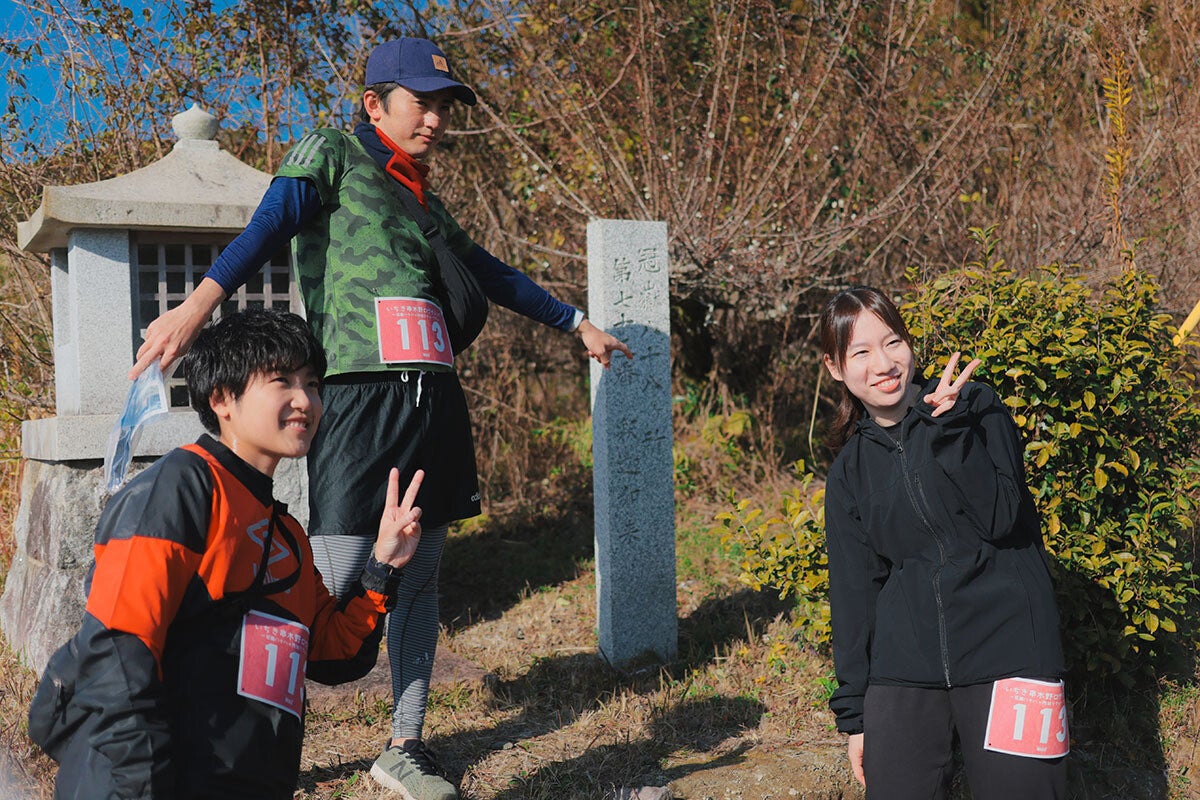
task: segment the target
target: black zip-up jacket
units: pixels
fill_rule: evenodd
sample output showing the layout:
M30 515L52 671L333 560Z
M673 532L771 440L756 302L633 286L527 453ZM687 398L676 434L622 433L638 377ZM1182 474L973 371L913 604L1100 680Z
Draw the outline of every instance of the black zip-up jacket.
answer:
M870 419L862 420L831 466L825 497L834 655L838 686L830 701L840 732L861 733L864 695L869 684L945 688L983 683L1007 677L1058 679L1064 671L1057 608L1035 507L1024 478L1021 437L1010 415L990 386L968 381L951 411L935 418L930 407L920 399L897 426L885 429ZM934 390L935 380L922 390L921 396Z

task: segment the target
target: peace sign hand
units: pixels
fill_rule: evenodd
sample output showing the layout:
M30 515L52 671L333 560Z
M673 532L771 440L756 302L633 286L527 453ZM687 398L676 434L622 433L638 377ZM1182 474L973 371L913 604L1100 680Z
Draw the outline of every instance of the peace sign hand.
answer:
M960 357L960 352L955 352L951 356L938 385L933 392L924 396L923 401L934 407L931 417L937 417L951 409L958 399L961 388L965 385L973 371L982 363L980 359L973 359L962 371L957 379L953 379L953 374Z
M422 509L413 505L425 474L422 469L416 472L403 498L403 502L399 502L399 489L400 477L398 468L392 468L389 475L385 505L374 550L375 559L396 568L404 566L410 559L415 551L421 535L420 515Z

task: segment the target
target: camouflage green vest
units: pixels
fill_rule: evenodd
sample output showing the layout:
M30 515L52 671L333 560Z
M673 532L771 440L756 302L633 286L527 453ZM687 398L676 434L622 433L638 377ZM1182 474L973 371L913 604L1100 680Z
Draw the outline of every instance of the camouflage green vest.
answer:
M395 181L378 166L354 136L332 129L319 129L304 136L288 153L276 175L310 179L318 190L323 204L322 212L307 223L293 240L294 262L309 323L326 351L329 363L328 374L396 369L380 362L375 313L375 297L412 297L436 301L428 275L437 265L435 254L414 220L410 219L396 193ZM464 260L475 246L437 198L427 193L429 210L449 246ZM449 367L427 366L423 369L441 370Z

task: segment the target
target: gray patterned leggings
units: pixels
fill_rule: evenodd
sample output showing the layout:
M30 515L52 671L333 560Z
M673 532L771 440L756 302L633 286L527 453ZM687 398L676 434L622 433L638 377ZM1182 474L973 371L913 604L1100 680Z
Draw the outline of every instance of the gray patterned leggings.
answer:
M394 701L392 721L392 738L421 738L439 629L438 582L440 559L447 535L448 525L424 529L416 552L404 569L395 606L389 615L387 631L387 651L390 663ZM374 545L374 540L356 536L333 535L310 538L316 565L331 593L340 597L358 577Z

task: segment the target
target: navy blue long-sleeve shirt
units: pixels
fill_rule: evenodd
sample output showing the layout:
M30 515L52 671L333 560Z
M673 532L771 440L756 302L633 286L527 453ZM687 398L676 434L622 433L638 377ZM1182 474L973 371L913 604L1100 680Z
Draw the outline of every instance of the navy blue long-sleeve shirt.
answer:
M272 182L246 228L222 252L205 276L217 282L227 294L232 294L295 236L308 221L320 211L321 201L316 187L309 181L301 178L277 177ZM464 263L476 277L490 301L542 323L566 331L575 330L583 316L576 308L557 299L522 272L507 264L477 244Z

